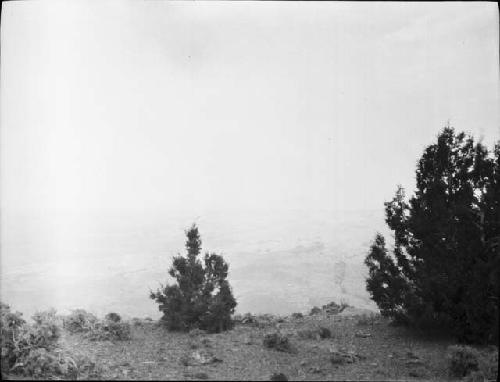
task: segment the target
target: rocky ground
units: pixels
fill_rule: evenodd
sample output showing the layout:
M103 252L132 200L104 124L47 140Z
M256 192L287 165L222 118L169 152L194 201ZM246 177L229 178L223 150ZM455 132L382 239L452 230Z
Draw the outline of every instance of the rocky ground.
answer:
M379 316L372 316L348 307L341 314L328 314L324 312L311 316L294 315L289 317L261 316L239 321L233 330L219 334L209 334L199 331L188 333L178 333L168 332L152 321L136 321L130 341L104 342L91 342L78 335L64 334L60 341L63 348L93 360L97 366L95 377L99 379L184 380L200 380L204 379L225 380L270 380L272 375L281 373L291 380L448 380L446 350L454 341L448 338L427 337L404 328L391 326L389 322ZM281 347L269 345L269 333L283 340L286 346Z

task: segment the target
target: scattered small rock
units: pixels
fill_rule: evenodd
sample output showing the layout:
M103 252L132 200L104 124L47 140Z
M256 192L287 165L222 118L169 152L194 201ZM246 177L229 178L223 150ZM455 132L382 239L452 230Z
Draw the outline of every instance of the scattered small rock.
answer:
M207 373L202 372L198 372L196 373L184 373L184 377L192 379L205 380L209 379L209 377Z
M368 338L372 336L370 333L366 333L359 332L355 333L355 337L362 338Z
M407 361L404 363L408 366L422 366L424 363L419 359L412 359Z
M406 354L407 357L410 358L419 359L419 356L412 352L413 351L408 351Z
M205 380L209 379L209 377L207 373L202 372L198 372L198 373L193 374L194 378L198 379Z
M189 357L186 355L184 355L180 357L179 362L181 365L185 366L189 366Z
M207 347L211 347L212 345L212 344L209 338L203 338L201 341L202 345L206 346Z
M320 374L324 371L319 367L315 366L316 367L310 367L308 371L313 374Z
M418 378L420 377L424 377L425 375L426 374L422 374L421 371L417 370L412 370L409 372L409 376L412 377Z
M194 364L205 365L213 363L222 362L222 360L216 357L212 354L210 352L204 351L196 351L192 353L190 358L194 361Z
M330 349L330 360L332 364L339 364L352 363L356 362L357 358L359 358L357 354L356 353L351 351L347 352L341 351L333 347L331 348Z

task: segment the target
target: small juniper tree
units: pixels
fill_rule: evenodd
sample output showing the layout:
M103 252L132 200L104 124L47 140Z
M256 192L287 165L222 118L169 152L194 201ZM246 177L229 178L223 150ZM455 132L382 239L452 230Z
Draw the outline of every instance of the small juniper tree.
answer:
M187 239L186 243L187 257L179 255L174 257L172 266L168 274L176 280L176 284L163 286L156 292L151 292L150 297L159 304L159 310L163 312L162 320L169 330L176 330L187 331L195 327L212 332L220 332L232 328L231 316L236 306L236 301L232 295L231 288L227 280L228 272L228 265L221 256L214 253L206 253L204 257L204 266L199 258L201 250L201 239L197 228L194 224L186 233Z

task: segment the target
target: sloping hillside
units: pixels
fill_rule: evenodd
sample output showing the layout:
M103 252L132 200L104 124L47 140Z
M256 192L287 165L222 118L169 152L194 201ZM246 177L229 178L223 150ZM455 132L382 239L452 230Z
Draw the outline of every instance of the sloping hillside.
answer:
M62 340L65 349L93 359L98 367L97 378L108 379L167 379L260 380L269 380L273 373L282 373L292 380L431 380L440 381L449 379L447 370L446 349L453 342L449 339L427 338L407 330L390 326L387 321L377 317L372 321L358 311L351 311L335 316L322 315L293 318L262 317L253 323L239 324L231 331L219 334L205 334L201 332L190 334L168 332L152 323L145 322L134 328L132 340L123 342L90 342L77 335L66 334ZM291 349L290 353L267 348L262 344L266 334L278 332L288 338ZM331 337L322 339L314 334L319 327L330 329Z

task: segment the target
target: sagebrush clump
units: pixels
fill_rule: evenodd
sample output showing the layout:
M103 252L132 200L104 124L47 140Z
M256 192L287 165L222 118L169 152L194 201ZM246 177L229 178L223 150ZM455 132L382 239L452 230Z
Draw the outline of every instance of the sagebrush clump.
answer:
M201 239L197 228L194 224L186 233L187 239L186 244L187 254L186 258L180 255L174 257L172 266L168 274L176 280L176 284L163 286L155 292L150 292L150 297L159 304L159 309L163 314L162 321L169 330L175 330L188 331L196 327L211 332L220 332L232 328L233 324L231 317L236 306L236 301L232 294L231 288L227 280L228 272L228 265L221 256L214 253L206 253L204 257L204 265L198 258L201 251Z
M323 311L319 308L320 307L314 306L311 310L309 314L310 316L318 314L319 314Z
M330 329L323 326L318 327L302 329L297 331L297 334L299 338L304 339L312 339L314 340L327 339L332 337L332 333Z
M448 350L448 368L449 372L452 377L457 377L461 378L466 376L472 372L479 370L479 360L480 356L479 352L475 349L468 346L460 346L456 345L454 346L450 346Z
M100 322L91 330L84 335L86 338L92 341L125 341L131 339L131 325L127 322L116 322L107 320L103 322Z
M263 343L264 347L282 352L293 353L295 352L295 350L290 343L288 337L278 332L276 333L269 333L264 336Z
M69 315L64 318L63 323L64 328L71 333L85 333L95 329L98 319L96 316L82 309L77 309L72 311Z
M450 376L460 378L467 377L467 381L476 381L493 380L497 378L498 374L498 348L488 352L487 350L480 351L469 346L461 345L453 345L448 348L447 360L448 358L448 371Z
M112 312L107 314L106 313L105 319L109 321L116 322L120 322L121 320L121 316L119 314Z
M1 355L1 364L2 376L9 374L15 374L33 378L75 378L78 374L78 366L72 358L59 349L58 342L61 332L60 324L54 310L35 313L32 318L34 323L30 324L25 321L20 312L12 313L8 305L0 303L0 321L2 350Z
M86 338L92 341L114 341L112 340L122 341L131 339L131 327L130 323L121 321L121 317L116 313L110 313L105 316L105 320L100 320L94 315L82 309L76 309L71 314L64 318L64 328L71 333L81 333Z
M357 320L356 325L361 326L369 326L369 325L373 327L375 323L379 320L379 314L373 313L368 313L370 314L363 313L365 314L360 315Z

